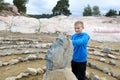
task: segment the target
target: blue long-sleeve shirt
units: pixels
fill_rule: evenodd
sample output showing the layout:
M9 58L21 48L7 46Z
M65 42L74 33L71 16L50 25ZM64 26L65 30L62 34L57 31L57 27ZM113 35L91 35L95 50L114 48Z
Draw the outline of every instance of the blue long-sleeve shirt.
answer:
M88 55L87 50L87 45L90 38L90 37L87 33L83 33L83 32L79 34L74 33L76 34L72 35L71 39L73 44L74 50L72 60L76 62L86 62L87 60L87 53Z

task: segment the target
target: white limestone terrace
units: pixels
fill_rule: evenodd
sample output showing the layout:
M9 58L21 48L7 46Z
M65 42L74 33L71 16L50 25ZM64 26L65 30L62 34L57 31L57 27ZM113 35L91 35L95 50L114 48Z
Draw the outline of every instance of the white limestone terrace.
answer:
M120 17L89 17L91 16L87 17L72 17L62 16L58 16L50 18L46 18L38 19L28 17L20 16L10 16L6 17L0 16L0 30L5 30L14 32L29 33L38 33L42 32L49 33L56 33L57 31L64 32L65 32L70 35L74 33L74 22L79 20L84 22L85 26L85 30L84 31L88 33L91 37L92 40L102 41L119 42L120 42Z

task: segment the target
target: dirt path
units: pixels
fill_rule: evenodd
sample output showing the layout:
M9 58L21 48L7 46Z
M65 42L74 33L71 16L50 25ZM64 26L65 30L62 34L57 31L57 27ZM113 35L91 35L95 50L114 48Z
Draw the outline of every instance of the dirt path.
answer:
M45 60L34 60L36 61L32 61L24 62L13 65L2 67L0 67L0 72L4 72L0 75L0 80L5 80L5 78L12 76L16 76L17 75L21 72L23 72L27 71L28 66L29 67L34 68L44 67L45 65ZM28 80L29 80L29 79L28 78Z

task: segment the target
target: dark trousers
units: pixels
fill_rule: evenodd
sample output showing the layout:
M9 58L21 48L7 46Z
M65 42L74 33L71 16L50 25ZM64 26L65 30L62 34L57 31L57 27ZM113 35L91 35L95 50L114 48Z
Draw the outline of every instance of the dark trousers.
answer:
M77 62L71 61L71 63L72 71L78 80L86 80L86 63L88 62Z

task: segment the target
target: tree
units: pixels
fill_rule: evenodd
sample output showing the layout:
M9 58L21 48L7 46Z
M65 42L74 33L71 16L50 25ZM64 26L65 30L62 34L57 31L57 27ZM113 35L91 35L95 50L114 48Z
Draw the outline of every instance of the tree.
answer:
M120 10L118 14L120 17Z
M0 4L4 2L4 0L0 0Z
M71 13L69 9L68 10L69 6L69 0L59 0L56 5L52 10L53 14L53 15L57 16L55 15L64 15L68 16L72 14Z
M88 5L88 6L84 8L83 15L84 16L92 16L92 10L89 4Z
M8 5L10 4L3 1L5 0L0 0L0 10L4 10L5 9L7 5Z
M32 15L28 14L28 16L39 19L40 18L50 18L54 16L51 14L44 14L36 15Z
M113 9L110 9L106 14L105 16L109 16L107 17L112 16L117 16L117 11Z
M3 3L4 5L4 0L0 0L0 9L1 11L4 7L4 6Z
M97 16L101 15L100 14L99 7L97 6L93 6L93 10L92 15Z
M26 13L26 6L25 6L28 2L30 0L13 0L14 5L18 8L18 12L21 13Z

